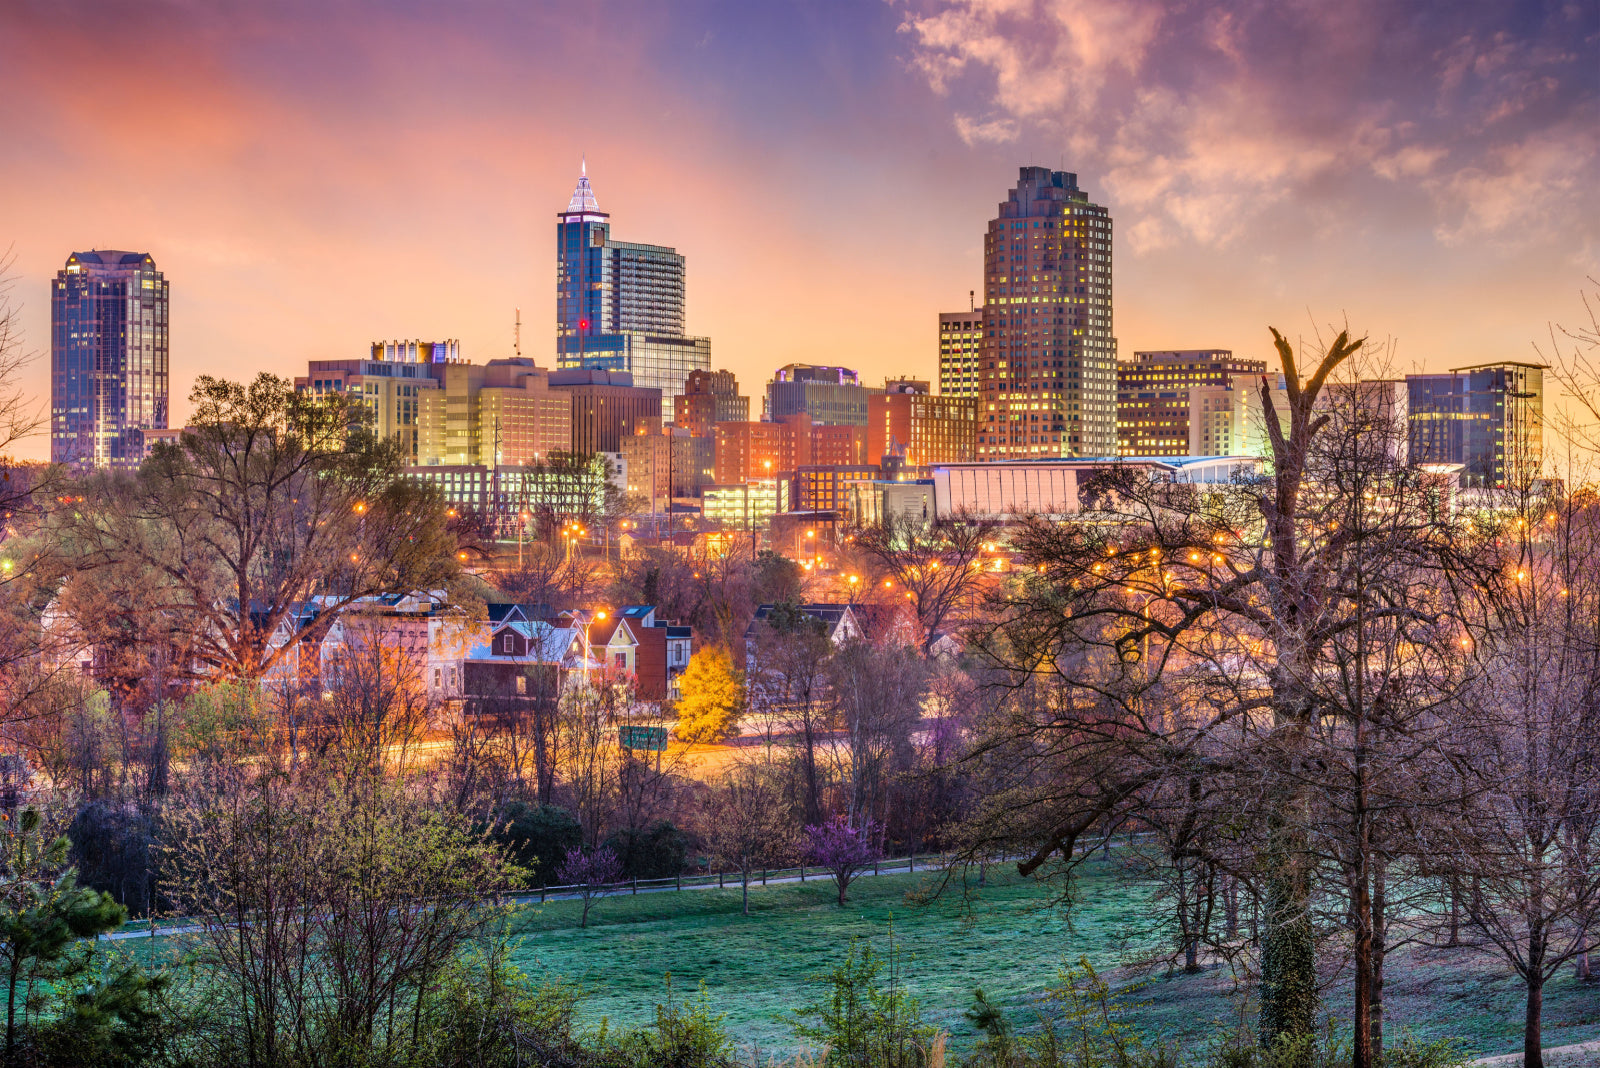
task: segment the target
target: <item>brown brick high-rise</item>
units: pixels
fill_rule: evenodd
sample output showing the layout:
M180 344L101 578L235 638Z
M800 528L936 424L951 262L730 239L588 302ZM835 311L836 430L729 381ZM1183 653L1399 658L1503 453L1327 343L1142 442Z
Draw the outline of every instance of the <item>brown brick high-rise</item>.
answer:
M1112 324L1112 225L1109 213L1078 188L1075 173L1025 166L1014 189L989 225L985 243L985 300L977 452L978 460L1116 455L1116 344Z

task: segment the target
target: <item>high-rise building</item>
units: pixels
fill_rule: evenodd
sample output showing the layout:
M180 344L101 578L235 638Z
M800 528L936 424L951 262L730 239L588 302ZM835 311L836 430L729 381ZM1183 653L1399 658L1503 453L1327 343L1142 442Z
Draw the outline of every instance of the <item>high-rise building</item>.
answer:
M569 449L573 454L619 453L623 438L658 429L662 423L660 389L636 386L628 373L591 369L568 369L550 372L549 387L567 393L571 399Z
M54 462L129 469L138 467L145 454L143 430L167 428L169 407L169 285L149 254L98 250L71 254L53 282L51 305L51 457Z
M372 360L310 360L307 374L296 379L296 389L321 394L340 391L361 400L373 415L373 431L380 437L398 439L408 465L435 466L485 465L492 468L533 463L570 448L570 395L549 388L549 372L526 358L492 360L485 366L461 360L457 341L444 343L380 342L372 345Z
M988 226L985 247L985 298L977 459L1110 456L1116 449L1116 345L1112 321L1112 221L1106 208L1090 202L1073 173L1041 167L1023 167L1017 184Z
M1407 375L1409 459L1413 463L1462 463L1461 486L1468 488L1489 488L1518 485L1539 476L1542 468L1543 374L1546 365L1508 361L1456 369L1442 374Z
M550 370L537 367L529 357L489 360L469 404L469 432L477 443L478 461L495 467L536 463L549 457L551 453L568 452L571 448L572 395L550 387ZM446 422L457 411L447 388L444 400ZM422 462L435 462L431 456Z
M1182 447L1163 455L1168 458L1186 455L1193 457L1255 457L1270 459L1273 454L1260 388L1264 377L1269 383L1269 395L1274 415L1285 435L1289 429L1291 412L1283 374L1267 376L1263 373L1228 376L1222 383L1193 386L1188 390L1186 403L1187 423Z
M715 483L721 485L738 484L793 472L798 463L809 461L809 455L797 456L795 427L790 423L745 421L718 423L715 428ZM805 453L809 453L809 424L806 424Z
M624 438L620 449L626 473L627 490L643 499L651 512L666 511L670 498L690 496L704 486L714 483L712 439L692 437L683 427L665 426Z
M594 369L629 373L638 387L659 389L662 399L661 420L671 420L673 398L683 392L689 373L710 368L710 339L686 336L685 258L670 247L613 241L608 214L600 210L584 167L566 211L558 213L557 250L557 362L560 369Z
M434 377L436 344L419 342L373 342L368 359L309 360L307 374L296 378L295 390L316 394L343 393L361 401L371 414L373 432L381 438L397 438L407 464L419 464L420 427L423 394L437 391L442 384ZM439 355L459 359L458 342L437 343ZM450 461L456 463L478 462L464 458Z
M811 425L809 429L809 463L816 465L861 465L866 463L867 435L865 426Z
M1187 454L1190 447L1190 390L1203 387L1227 386L1234 375L1259 376L1266 372L1265 361L1236 359L1230 350L1176 350L1136 352L1132 361L1119 362L1117 369L1117 422L1119 455L1168 457Z
M983 335L984 308L978 308L964 312L948 312L939 314L939 393L944 395L978 398L980 391L980 367Z
M908 466L923 466L934 463L969 462L975 459L978 402L975 396L946 393L929 395L926 383L907 380L889 380L884 392L869 397L866 462L879 465L886 455L900 457Z
M749 398L739 395L735 375L727 370L709 371L697 370L690 373L681 394L674 398L674 424L687 428L694 437L713 438L715 424L719 422L747 421L749 417Z
M799 413L807 414L814 425L866 426L868 391L861 387L857 371L839 367L828 367L805 364L790 364L778 369L767 388L766 416L774 421Z

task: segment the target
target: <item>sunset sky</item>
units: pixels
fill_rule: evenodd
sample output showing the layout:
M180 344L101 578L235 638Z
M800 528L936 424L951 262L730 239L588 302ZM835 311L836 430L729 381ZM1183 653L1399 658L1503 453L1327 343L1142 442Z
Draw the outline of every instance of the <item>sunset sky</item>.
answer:
M1585 278L1600 274L1600 3L1439 3L946 0L531 2L104 3L10 0L0 5L0 249L13 245L14 298L36 360L24 385L48 399L48 282L70 252L97 247L150 252L170 282L174 422L196 374L304 373L306 359L359 355L373 339L458 337L474 361L511 354L514 309L522 308L524 353L553 363L555 226L583 157L616 239L672 245L688 257L689 332L711 336L714 366L732 368L754 396L775 367L793 361L847 364L876 384L886 374L934 375L937 312L962 308L981 283L981 234L1024 163L1068 169L1115 218L1115 330L1121 351L1214 346L1265 359L1268 323L1301 335L1335 322L1398 341L1396 371L1530 357L1551 320L1574 319Z

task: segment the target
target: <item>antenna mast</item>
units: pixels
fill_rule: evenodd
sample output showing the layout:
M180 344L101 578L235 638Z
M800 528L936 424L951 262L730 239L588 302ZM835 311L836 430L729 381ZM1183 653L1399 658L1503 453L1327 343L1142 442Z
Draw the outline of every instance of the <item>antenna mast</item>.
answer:
M520 344L520 308L517 308L515 316L514 337L514 350L515 356L520 357L521 353Z

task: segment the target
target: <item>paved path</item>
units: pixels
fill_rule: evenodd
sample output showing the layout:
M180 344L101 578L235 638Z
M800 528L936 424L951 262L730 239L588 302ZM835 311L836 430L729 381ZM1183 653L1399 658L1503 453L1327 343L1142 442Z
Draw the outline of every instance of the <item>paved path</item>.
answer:
M725 874L725 884L719 887L715 882L693 883L682 885L640 886L636 890L629 884L622 884L603 895L609 897L722 889L735 890L741 886L736 872L730 876ZM198 933L203 927L191 924L185 925L119 931L99 936L101 940L118 940ZM763 883L753 874L750 885L753 891L765 886L806 882L823 882L831 880L831 875L821 869L808 872L803 880L799 874L770 877ZM876 870L862 871L856 878L935 870L931 864L919 862L914 870L905 858L882 862ZM541 896L536 893L510 896L509 900L518 904L537 904L543 901L575 900L581 898L581 892L569 891Z

